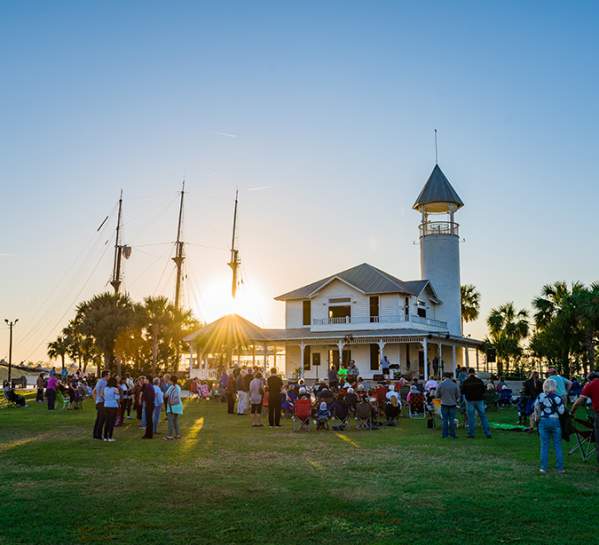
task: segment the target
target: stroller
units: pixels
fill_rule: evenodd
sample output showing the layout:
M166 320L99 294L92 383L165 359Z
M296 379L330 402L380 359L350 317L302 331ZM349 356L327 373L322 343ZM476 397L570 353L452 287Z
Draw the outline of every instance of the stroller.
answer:
M294 407L294 412L292 418L292 431L310 431L311 424L312 408L310 399L306 398L301 398L296 401Z

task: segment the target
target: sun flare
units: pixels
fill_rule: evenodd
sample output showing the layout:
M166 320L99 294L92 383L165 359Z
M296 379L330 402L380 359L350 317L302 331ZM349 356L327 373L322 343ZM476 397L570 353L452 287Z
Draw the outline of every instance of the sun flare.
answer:
M211 280L202 292L196 309L196 314L207 323L211 322L227 314L235 313L259 325L263 324L267 312L266 299L259 287L243 282L238 288L236 298L232 298L230 280L226 278Z

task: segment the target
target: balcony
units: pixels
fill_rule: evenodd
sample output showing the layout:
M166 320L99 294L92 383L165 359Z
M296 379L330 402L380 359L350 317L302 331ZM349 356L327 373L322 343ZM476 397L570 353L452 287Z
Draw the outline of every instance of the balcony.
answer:
M419 329L424 326L442 330L447 330L447 323L442 321L411 315L408 320L405 315L358 316L316 318L312 320L312 331L339 331L355 329L383 329L387 327L392 328L412 328Z
M452 235L459 236L459 224L454 222L448 221L435 221L433 222L427 222L419 224L420 233L420 237L432 235Z
M409 320L413 323L425 325L443 329L447 329L447 322L428 318L421 317L417 315L411 315Z

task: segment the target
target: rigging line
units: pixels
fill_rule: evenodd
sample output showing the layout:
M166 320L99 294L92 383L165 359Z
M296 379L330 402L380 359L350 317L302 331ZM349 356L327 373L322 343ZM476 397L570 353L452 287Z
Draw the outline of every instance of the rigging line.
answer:
M33 325L16 341L21 344L30 337L32 333L37 332L42 324L49 308L46 308L68 278L71 282L67 283L71 286L73 279L80 275L82 266L96 249L98 242L102 240L107 223L105 222L100 231L95 231L90 240L85 246L90 249L82 251L75 259L73 263L67 270L72 272L70 276L66 274L61 276L60 280L56 283L42 304L38 306L38 313L34 316ZM108 215L111 217L116 209L116 204Z
M177 195L170 201L166 203L166 205L163 204L157 211L152 214L149 214L149 220L143 219L139 221L130 221L122 224L129 229L128 233L129 238L136 238L131 236L131 232L135 233L138 228L143 231L151 224L155 223L157 217L164 215L167 213L179 197L177 192Z
M166 258L162 255L156 256L152 254L148 254L147 252L142 252L152 257L155 257L156 259L143 269L143 271L132 281L132 285L134 285L151 269L159 262Z
M170 244L174 244L174 241L171 241L167 242L148 243L136 245L130 245L131 248L138 248L152 246L165 245Z
M46 339L42 338L42 339L38 344L30 353L24 360L29 360L32 355L36 352L45 341L56 329L72 309L76 302L98 268L102 260L106 254L106 252L110 245L106 245L102 253L88 276L79 291L65 311L54 325L49 331Z
M227 252L231 251L227 248L214 246L206 245L199 243L190 242L186 242L186 245L196 246L205 248L210 249L221 250Z
M162 271L155 289L154 290L153 294L154 296L157 292L159 287L160 287L162 280L163 277L170 263L170 259L167 259L165 263L165 265Z

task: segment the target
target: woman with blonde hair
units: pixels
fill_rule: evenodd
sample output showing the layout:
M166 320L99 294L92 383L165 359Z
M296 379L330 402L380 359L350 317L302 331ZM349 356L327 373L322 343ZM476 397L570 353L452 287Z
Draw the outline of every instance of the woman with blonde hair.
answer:
M559 416L565 413L565 406L561 397L556 394L557 385L555 381L551 379L546 379L543 384L543 391L537 398L535 402L535 415L536 419L539 424L540 448L540 474L546 474L548 467L548 455L550 443L553 442L556 458L556 469L559 474L564 473L563 462L563 455L561 445L561 429Z

